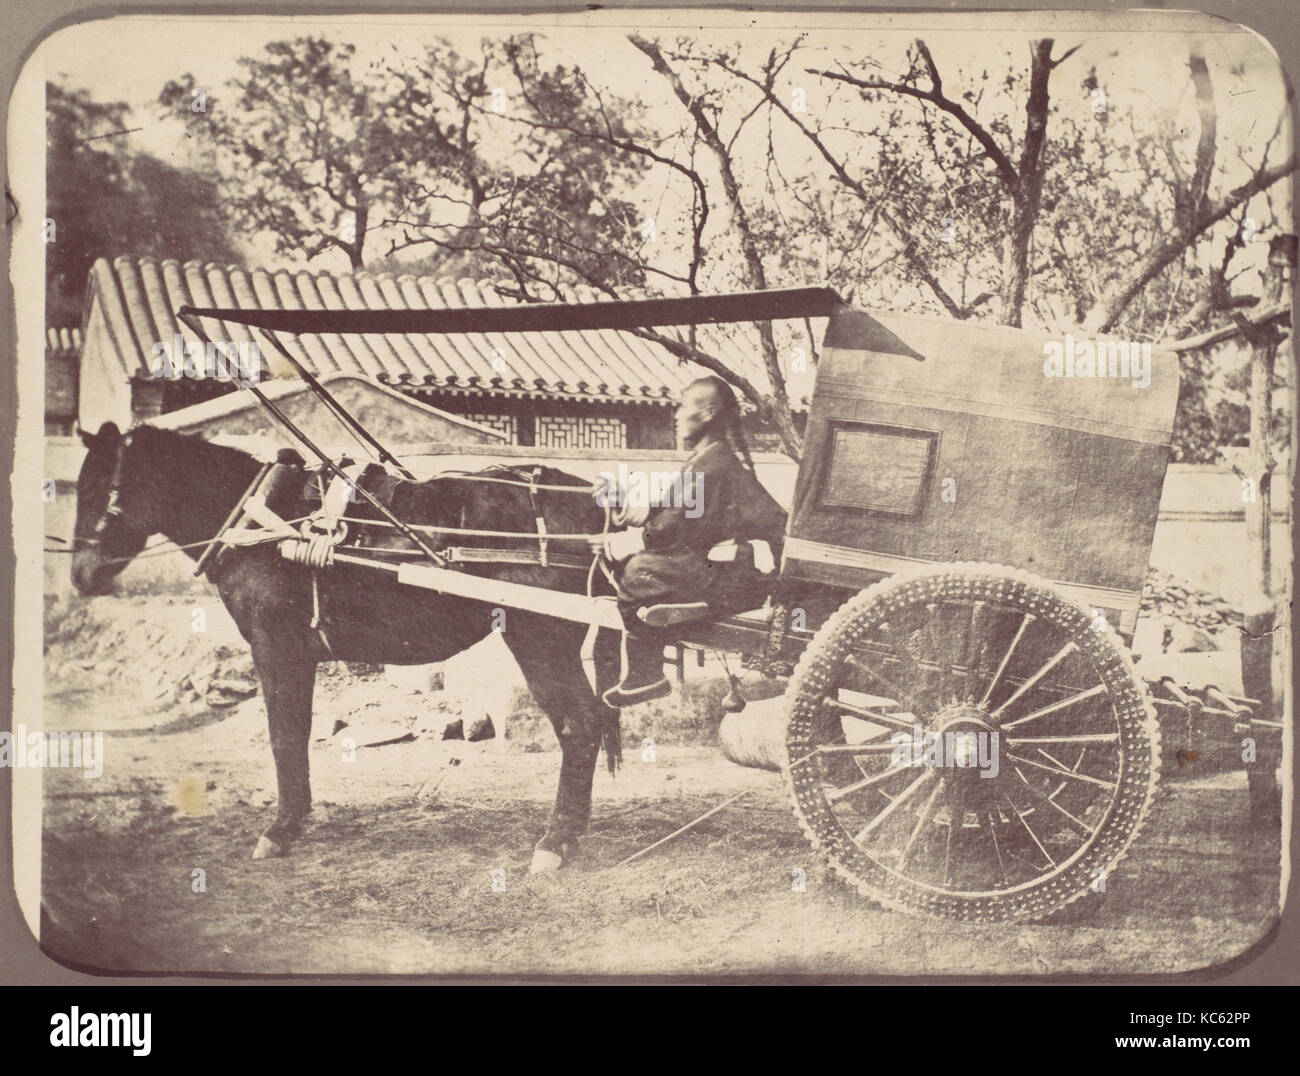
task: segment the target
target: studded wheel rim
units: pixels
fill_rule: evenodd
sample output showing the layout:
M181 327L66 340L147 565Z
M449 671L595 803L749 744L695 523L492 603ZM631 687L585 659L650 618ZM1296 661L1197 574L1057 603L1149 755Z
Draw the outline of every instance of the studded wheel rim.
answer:
M982 565L954 565L879 583L852 599L824 625L806 651L790 685L784 770L800 822L834 869L866 895L887 905L952 919L994 921L1039 916L1090 890L1104 890L1106 877L1135 835L1154 795L1159 732L1144 689L1118 640L1102 620L1029 574Z

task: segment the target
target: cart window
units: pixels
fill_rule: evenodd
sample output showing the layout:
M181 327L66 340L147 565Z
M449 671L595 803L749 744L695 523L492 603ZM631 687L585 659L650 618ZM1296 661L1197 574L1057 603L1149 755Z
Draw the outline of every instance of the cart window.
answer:
M823 507L856 509L908 516L919 515L938 437L938 432L886 426L835 422L830 429L828 466L820 500Z

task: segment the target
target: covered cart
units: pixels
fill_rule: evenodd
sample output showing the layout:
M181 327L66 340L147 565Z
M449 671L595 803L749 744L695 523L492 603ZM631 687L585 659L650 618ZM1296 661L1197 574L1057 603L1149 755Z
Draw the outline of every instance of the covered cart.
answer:
M1041 915L1095 888L1130 844L1151 805L1160 768L1159 727L1149 689L1128 658L1160 500L1178 392L1177 356L1145 346L855 310L826 288L715 297L426 311L323 311L181 310L183 320L202 335L205 318L244 324L275 332L503 333L794 318L828 318L782 562L763 609L722 611L680 627L684 642L747 655L772 671L796 661L778 726L732 714L749 746L742 760L781 768L805 833L835 871L868 896L894 907L955 919L1002 920ZM471 575L428 550L413 531L409 559L340 553L334 558L394 573L404 583L611 628L622 627L612 601ZM1171 686L1164 699L1250 726L1252 700L1220 693L1193 697ZM327 541L288 537L280 549L287 557L328 559Z

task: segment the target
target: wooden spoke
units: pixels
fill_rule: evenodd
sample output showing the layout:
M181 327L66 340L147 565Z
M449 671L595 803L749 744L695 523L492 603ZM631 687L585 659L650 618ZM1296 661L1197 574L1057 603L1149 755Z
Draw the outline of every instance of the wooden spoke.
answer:
M941 780L934 788L920 811L917 821L902 852L900 866L905 868L910 859L912 851L920 835L932 816L936 802L943 788L943 784Z
M1074 764L1068 767L1073 772L1079 772L1083 759L1087 753L1088 747L1086 744L1081 750L1079 755ZM1069 785L1067 781L1061 781L1048 795L1053 798Z
M911 732L916 720L909 720L897 715L888 714L850 703L835 696L827 696L826 701L829 705L846 711L851 714L864 720Z
M919 790L931 781L936 779L936 774L934 770L930 769L923 772L916 780L900 793L860 831L853 838L855 843L860 844L898 810Z
M944 857L942 885L946 888L951 887L951 874L950 870L952 847L954 831L954 824L960 825L960 821L955 817L959 812L955 811L950 816L947 831Z
M1050 762L1064 770L1068 770L1073 773L1079 773L1077 766L1070 766L1055 757L1049 752L1041 747L1036 747L1035 750Z
M1061 777L1089 783L1103 788L1112 791L1116 788L1116 784L1082 774L1057 766L1051 766L1007 752L1005 757L1012 761L1048 772Z
M1052 868L1056 868L1058 865L1055 860L1047 850L1027 822L1025 817L1004 792L1003 798L1011 808L1016 817L1033 842L1048 861Z
M815 752L822 755L838 755L875 754L891 752L895 749L895 744L872 741L854 744L833 744L821 745L816 748Z
M856 654L847 654L847 660L854 666L871 676L887 689L889 696L905 704L909 710L916 711L916 701L911 693L905 691L882 674L877 672L864 662Z
M987 706L1019 643L1029 625L1036 619L1033 614L1026 613L1001 662L989 683L984 694L979 703L981 707Z
M953 667L948 650L945 634L940 625L940 605L936 602L927 603L926 634L930 648L938 667L940 687L947 692L953 678Z
M1084 734L1074 734L1054 736L1028 737L1019 736L1006 738L1005 742L1009 745L1034 744L1065 744L1118 743L1119 733L1110 733Z
M972 678L978 675L978 667L988 647L984 625L987 602L976 600L971 605L966 637L961 658L961 663Z
M1015 772L1027 791L1039 802L1051 807L1059 813L1075 828L1085 837L1092 836L1092 828L1056 802L1052 797L1032 785L1024 776L1017 767Z
M883 784L886 780L899 774L906 773L910 767L894 767L885 770L880 773L866 777L849 785L837 788L826 793L827 802L835 802L855 793Z
M1021 684L1011 696L1007 699L992 713L992 717L997 717L1014 703L1026 694L1061 661L1066 657L1077 650L1077 645L1071 640L1064 646L1031 676Z
M1010 885L1004 861L997 837L997 821L992 810L989 810L986 815L989 826L990 834L997 859L1002 885L1005 889Z
M789 764L792 770L796 767L802 765L819 756L825 747L836 746L840 746L837 742L832 744L820 745L809 752L794 760Z
M1099 684L1092 688L1056 702L1010 722L1004 723L1001 727L1005 730L1061 710L1069 706L1107 692L1104 684Z

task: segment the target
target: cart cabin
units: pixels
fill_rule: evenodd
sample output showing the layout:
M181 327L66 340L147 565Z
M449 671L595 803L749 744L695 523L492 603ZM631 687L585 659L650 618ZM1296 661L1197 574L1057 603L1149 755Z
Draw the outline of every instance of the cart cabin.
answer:
M1161 496L1178 393L1179 371L1176 354L1145 344L1073 332L1058 335L906 315L888 315L845 309L830 318L810 409L783 567L785 577L856 589L884 576L929 563L975 561L1022 568L1056 582L1070 597L1105 614L1125 638L1134 631Z

